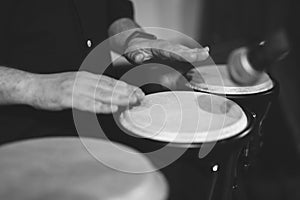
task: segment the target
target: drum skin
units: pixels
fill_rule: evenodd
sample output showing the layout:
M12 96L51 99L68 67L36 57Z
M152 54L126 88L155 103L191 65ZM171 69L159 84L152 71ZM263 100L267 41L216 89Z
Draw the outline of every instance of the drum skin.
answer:
M123 126L131 132L142 138L150 138L157 141L176 143L192 143L213 142L231 137L243 130L247 125L247 118L243 110L234 102L228 99L216 95L212 95L204 93L198 93L187 91L174 91L172 92L163 92L147 95L140 104L139 106L132 107L123 112L120 117L120 121Z
M105 165L96 159L100 154L105 153L104 157L110 162L132 170L141 170L149 168L154 169L152 164L143 156L139 154L133 157L128 157L113 150L107 141L98 140L89 138L75 138L68 137L64 138L49 138L29 140L5 145L0 148L0 199L11 200L80 200L114 200L118 199L131 200L149 199L162 200L166 199L167 195L167 184L163 176L158 172L138 174L122 172ZM123 145L115 143L115 145L126 150L137 153L137 151ZM93 156L83 144L93 148Z

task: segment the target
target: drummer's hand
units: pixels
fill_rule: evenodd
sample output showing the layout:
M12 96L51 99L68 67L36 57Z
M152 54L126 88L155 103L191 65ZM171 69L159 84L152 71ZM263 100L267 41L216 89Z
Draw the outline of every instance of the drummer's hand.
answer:
M115 80L115 79L102 75L102 76L83 71L81 72L70 72L46 75L37 75L33 80L34 88L31 93L32 98L30 104L35 107L50 110L61 110L70 108L74 108L79 110L98 113L109 113L118 111L118 106L126 106L130 104L133 104L139 101L144 97L144 93L137 87L129 85L124 82Z
M175 44L171 42L164 40L159 39L155 40L140 38L134 38L129 42L128 47L125 51L124 55L127 59L129 61L134 64L141 64L144 62L153 58L167 60L167 59L175 61L191 62L195 62L202 61L208 58L209 54L209 50L207 47L199 49L200 48L191 49L185 46L179 44Z

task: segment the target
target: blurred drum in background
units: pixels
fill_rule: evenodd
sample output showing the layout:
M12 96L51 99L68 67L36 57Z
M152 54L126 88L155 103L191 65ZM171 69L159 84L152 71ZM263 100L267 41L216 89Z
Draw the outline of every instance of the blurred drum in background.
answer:
M143 152L147 152L154 165L162 169L168 179L170 186L170 199L181 199L185 197L189 199L201 198L202 199L232 199L232 189L234 181L237 159L241 150L248 140L248 136L253 128L254 118L249 112L245 112L239 105L228 99L219 96L204 93L183 91L175 91L171 92L163 92L147 95L140 105L125 110L120 116L120 123L124 132L129 133L128 140L124 139L136 148ZM178 170L175 166L184 166L190 165L197 170L184 182L180 178L191 173L188 168L181 168L186 170ZM202 173L208 175L206 179L202 179L194 180ZM169 175L168 169L175 168L175 174ZM174 188L177 183L183 184L181 188ZM183 188L195 188L186 192ZM160 160L165 166L161 165Z
M85 138L49 138L29 140L2 146L0 150L0 199L11 200L97 200L110 200L114 199L131 200L163 200L167 199L168 188L164 178L159 172L145 173L133 173L123 172L105 165L98 159L99 155L108 162L131 171L140 171L154 169L152 164L143 155L129 147L115 143L112 145L127 152L132 152L134 156L128 156L129 154L116 151L108 141ZM92 148L90 153L87 147Z
M279 86L277 82L270 78L268 74L264 73L261 77L255 84L248 86L244 85L242 86L236 83L231 79L227 65L209 65L207 66L201 66L193 69L187 73L188 78L190 81L187 85L188 87L193 89L196 91L220 95L230 99L238 103L242 107L247 109L250 111L255 113L257 117L256 129L255 133L251 139L249 144L245 151L244 163L247 167L252 159L253 160L258 152L262 144L262 135L263 122L266 116L271 105L272 101L278 94L279 90Z

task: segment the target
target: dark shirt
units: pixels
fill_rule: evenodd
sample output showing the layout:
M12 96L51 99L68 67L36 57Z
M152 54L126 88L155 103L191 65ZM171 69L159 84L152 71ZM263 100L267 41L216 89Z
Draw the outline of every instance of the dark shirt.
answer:
M126 17L132 18L133 14L131 2L124 0L25 0L0 0L0 25L1 29L0 34L0 53L0 64L33 72L42 73L49 73L73 70L77 70L85 56L90 50L86 44L87 40L92 40L94 46L98 44L107 38L107 31L112 22L119 18Z
M51 73L77 70L88 53L97 45L108 37L107 31L109 26L116 20L120 18L133 18L133 10L131 2L126 0L0 0L0 65L24 70L29 72L40 73ZM0 113L1 133L0 144L5 142L42 135L61 134L74 131L72 124L72 115L70 111L56 112L42 111L36 110L27 106L0 106ZM92 49L87 46L87 40L92 40ZM110 58L108 51L104 57Z

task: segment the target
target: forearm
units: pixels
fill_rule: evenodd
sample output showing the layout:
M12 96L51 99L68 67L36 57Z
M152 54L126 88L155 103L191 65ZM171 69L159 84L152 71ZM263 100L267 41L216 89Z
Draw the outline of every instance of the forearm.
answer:
M126 48L125 45L127 39L131 34L137 30L138 30L142 31L141 27L135 22L132 20L128 18L123 18L114 22L109 28L108 32L110 37L110 43L112 50L118 53L122 54Z
M24 71L14 69L1 66L0 67L0 105L3 104L28 104L30 100L29 99L31 95L31 87L34 76L35 75Z

